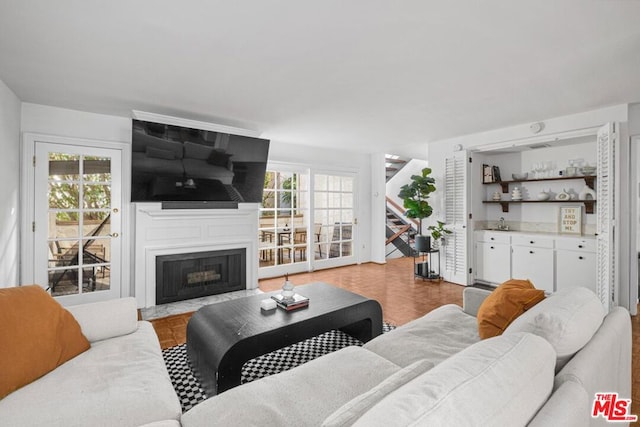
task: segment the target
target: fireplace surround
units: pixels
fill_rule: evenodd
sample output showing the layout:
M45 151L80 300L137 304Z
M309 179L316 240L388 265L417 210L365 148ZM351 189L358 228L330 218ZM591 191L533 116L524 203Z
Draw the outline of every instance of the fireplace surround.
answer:
M161 203L135 203L135 220L134 271L135 295L139 308L153 307L161 302L156 301L156 282L157 267L156 258L166 256L177 256L182 257L194 253L204 253L212 251L243 250L245 254L244 278L241 289L252 290L258 288L258 257L251 254L258 254L258 220L259 208L258 204L240 203L238 209L162 209ZM190 276L192 284L201 279L210 278L218 273L204 272L200 278L197 273Z
M246 249L231 249L212 251L156 256L156 304L161 304L246 289Z

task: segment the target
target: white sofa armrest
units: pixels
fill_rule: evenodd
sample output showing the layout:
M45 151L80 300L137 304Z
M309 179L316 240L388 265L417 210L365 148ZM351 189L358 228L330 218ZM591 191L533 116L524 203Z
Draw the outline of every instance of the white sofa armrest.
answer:
M138 320L136 300L132 297L118 299L112 300L66 307L67 310L73 315L80 325L82 332L89 341L93 342L115 337L129 334L135 332L138 327Z
M463 290L463 311L467 314L477 317L477 313L480 306L484 300L492 291L472 287L468 287Z

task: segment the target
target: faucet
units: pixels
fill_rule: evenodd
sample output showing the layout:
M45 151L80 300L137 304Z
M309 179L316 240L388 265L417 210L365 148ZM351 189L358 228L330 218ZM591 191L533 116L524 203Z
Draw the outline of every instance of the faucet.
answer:
M505 231L509 229L509 228L506 224L505 226L505 221L504 217L500 217L499 219L498 230L503 230Z

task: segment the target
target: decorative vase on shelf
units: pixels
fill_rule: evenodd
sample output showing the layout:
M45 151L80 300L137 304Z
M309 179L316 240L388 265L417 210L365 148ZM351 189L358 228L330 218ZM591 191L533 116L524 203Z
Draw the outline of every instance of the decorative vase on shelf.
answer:
M290 301L291 299L292 301L295 294L294 289L295 287L291 281L289 281L288 274L285 274L285 281L282 287L282 295L284 299Z
M521 190L517 187L515 187L512 191L511 197L513 201L517 201L522 200L522 194Z
M596 200L596 194L595 190L592 189L585 185L579 194L579 199L582 200L588 200L590 195L592 200Z

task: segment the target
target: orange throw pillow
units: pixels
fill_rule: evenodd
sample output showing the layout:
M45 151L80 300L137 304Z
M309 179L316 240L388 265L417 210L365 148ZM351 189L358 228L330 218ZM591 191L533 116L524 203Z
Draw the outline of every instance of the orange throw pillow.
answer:
M79 325L75 318L38 285L16 287L0 289L0 399L39 378L79 354L90 348L90 344L82 333Z
M520 315L541 301L545 298L544 291L536 289L529 280L510 279L499 286L483 301L478 310L477 316L478 324L478 329L481 340L502 334L507 327Z

